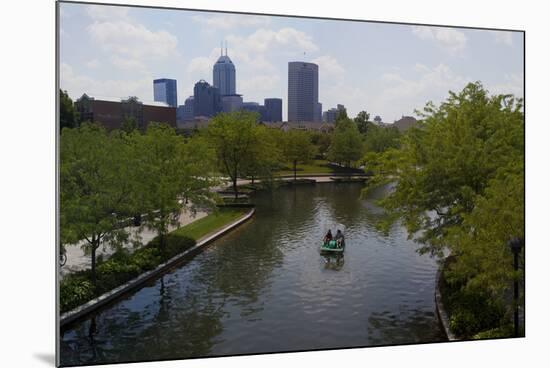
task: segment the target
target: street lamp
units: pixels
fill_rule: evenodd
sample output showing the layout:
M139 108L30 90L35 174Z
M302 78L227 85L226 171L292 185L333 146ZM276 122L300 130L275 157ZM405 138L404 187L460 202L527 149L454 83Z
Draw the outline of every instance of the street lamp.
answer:
M519 254L521 250L524 245L524 238L514 238L507 242L514 256L514 269L517 273L519 266ZM518 278L515 276L514 283L514 336L517 337L519 336L519 307L518 303L519 295L519 291Z

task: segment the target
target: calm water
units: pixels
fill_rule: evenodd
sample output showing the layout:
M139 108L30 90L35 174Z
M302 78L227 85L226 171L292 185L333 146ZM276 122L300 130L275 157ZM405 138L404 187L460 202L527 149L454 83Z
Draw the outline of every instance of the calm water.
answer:
M437 265L435 260L415 253L415 244L407 239L405 230L396 224L387 236L376 231L375 223L383 214L373 201L385 189L381 188L368 200L359 200L362 184L337 184L329 183L293 188L282 188L272 193L257 193L254 198L257 208L255 218L234 232L211 244L203 253L92 317L69 327L62 334L61 359L62 365L69 365L162 359L299 350L441 341L445 339L438 325L434 303L434 281ZM346 253L342 260L331 259L329 263L319 255L318 249L325 225L332 221L346 225Z

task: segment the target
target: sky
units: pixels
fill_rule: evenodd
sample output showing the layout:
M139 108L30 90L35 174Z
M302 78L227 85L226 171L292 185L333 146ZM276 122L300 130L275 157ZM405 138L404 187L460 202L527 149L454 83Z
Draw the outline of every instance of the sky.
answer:
M237 94L243 94L243 100L263 103L264 98L283 98L283 120L287 115L287 78L289 61L313 62L319 65L319 98L324 110L344 104L350 117L364 110L388 123L408 115L415 116L414 109L422 109L428 100L438 104L446 99L449 91L459 91L469 82L480 81L491 94L505 93L523 97L523 34L519 32L496 31L318 19L312 19L98 5L60 3L59 42L60 58L60 86L74 100L85 93L92 96L118 99L136 95L143 102L153 101L153 78L171 78L177 80L179 105L192 94L194 84L202 78L212 84L212 68L220 53L220 42L227 42L229 56L235 65Z

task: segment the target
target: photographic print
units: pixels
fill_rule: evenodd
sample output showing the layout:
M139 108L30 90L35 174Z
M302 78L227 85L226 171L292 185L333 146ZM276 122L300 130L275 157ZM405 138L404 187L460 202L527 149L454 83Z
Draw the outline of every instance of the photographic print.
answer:
M74 366L365 347L521 337L525 336L525 178L524 31L435 25L225 12L61 1L57 3L57 62L58 124L57 365Z

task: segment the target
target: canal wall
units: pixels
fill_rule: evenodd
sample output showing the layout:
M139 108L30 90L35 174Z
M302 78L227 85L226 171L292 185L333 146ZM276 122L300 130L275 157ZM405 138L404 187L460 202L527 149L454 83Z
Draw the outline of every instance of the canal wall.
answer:
M153 269L142 274L110 291L80 306L61 315L59 321L61 327L80 318L90 313L104 305L115 300L130 291L141 286L146 282L162 274L179 262L200 253L206 245L219 238L245 222L252 218L255 212L255 208L251 208L244 216L227 225L213 233L199 240L195 246L177 255Z
M452 333L450 327L450 322L449 317L445 309L443 302L440 288L442 281L443 274L443 270L447 262L443 261L438 270L436 274L435 287L435 296L436 312L439 321L449 341L454 341L459 339Z

